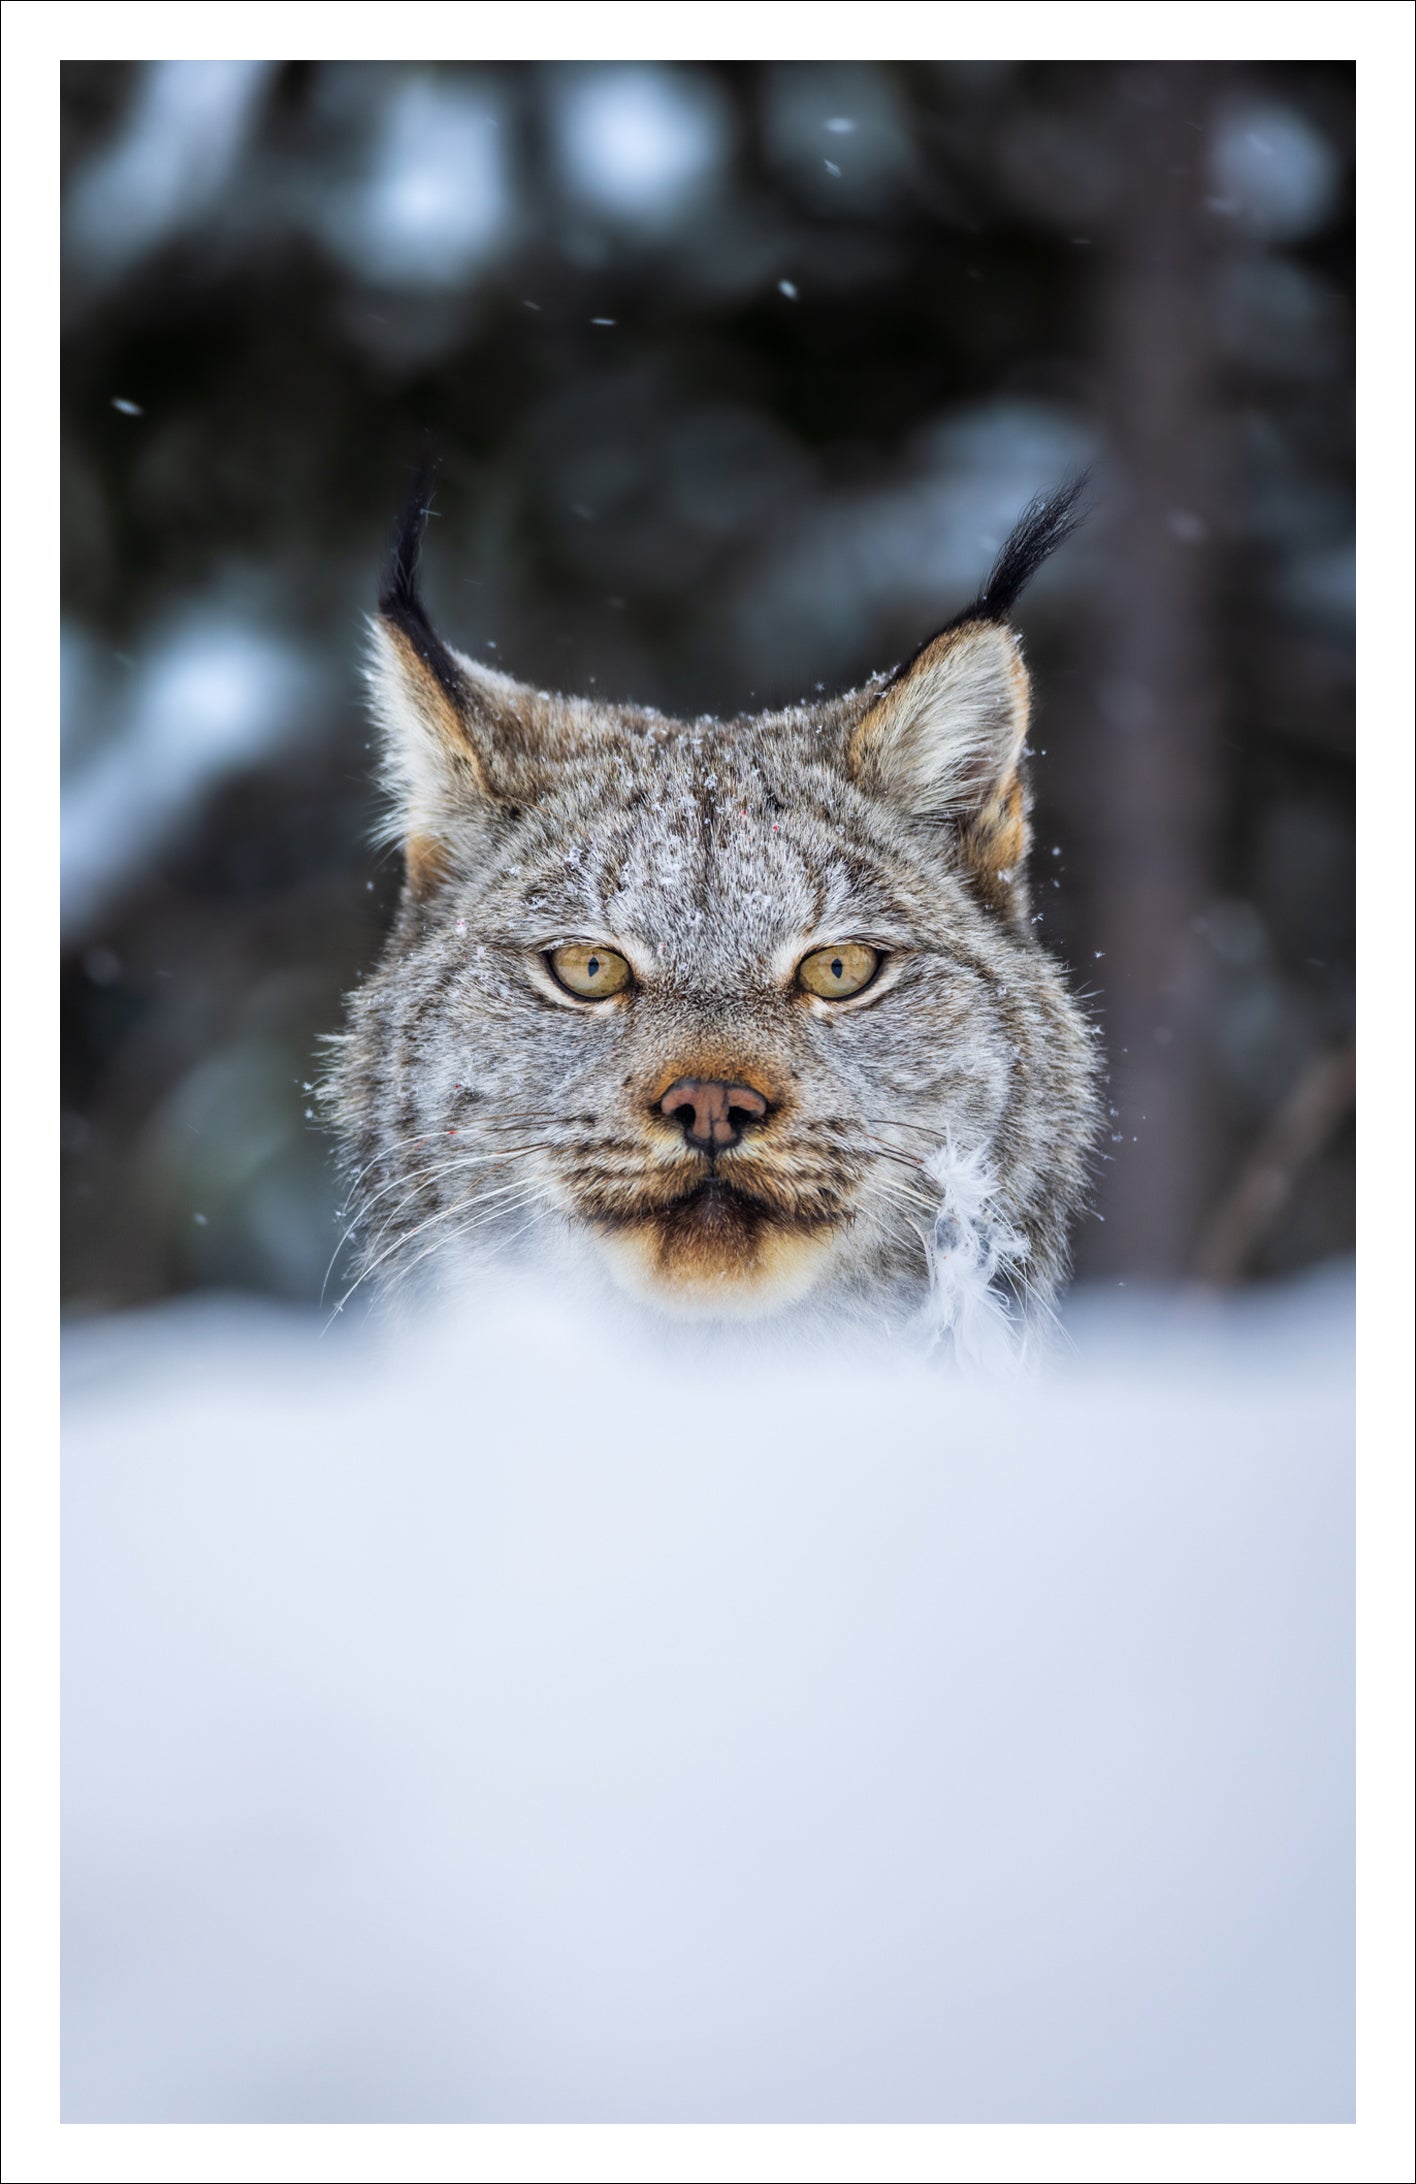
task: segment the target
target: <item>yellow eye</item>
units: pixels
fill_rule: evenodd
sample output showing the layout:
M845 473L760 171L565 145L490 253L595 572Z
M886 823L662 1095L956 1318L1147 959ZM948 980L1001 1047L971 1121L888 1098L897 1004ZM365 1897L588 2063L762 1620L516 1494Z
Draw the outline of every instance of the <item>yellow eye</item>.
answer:
M828 1000L844 999L863 990L874 977L881 961L881 952L862 943L843 943L838 945L815 950L804 958L797 970L797 983L808 992Z
M631 967L622 955L611 949L587 943L570 943L549 951L547 960L558 982L576 996L591 1000L606 998L624 990L631 982Z

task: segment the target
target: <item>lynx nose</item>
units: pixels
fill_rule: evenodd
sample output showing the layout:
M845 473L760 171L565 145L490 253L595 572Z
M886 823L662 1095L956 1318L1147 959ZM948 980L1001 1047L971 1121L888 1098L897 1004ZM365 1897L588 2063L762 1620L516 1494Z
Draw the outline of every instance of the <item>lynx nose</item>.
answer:
M695 1078L679 1078L662 1097L659 1111L682 1126L687 1143L704 1152L716 1152L737 1144L749 1123L761 1119L767 1112L768 1100L750 1085Z

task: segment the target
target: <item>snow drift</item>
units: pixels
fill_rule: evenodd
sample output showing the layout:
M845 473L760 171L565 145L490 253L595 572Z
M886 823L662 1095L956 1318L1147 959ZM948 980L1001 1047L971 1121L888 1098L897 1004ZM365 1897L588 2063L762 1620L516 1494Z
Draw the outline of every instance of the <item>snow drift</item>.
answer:
M973 1384L906 1351L652 1343L615 1318L513 1287L458 1324L398 1342L249 1304L189 1305L72 1329L67 1340L64 1616L66 2121L1341 2121L1353 2115L1351 1287L1341 1274L1222 1311L1078 1298L1072 1352L1030 1381Z

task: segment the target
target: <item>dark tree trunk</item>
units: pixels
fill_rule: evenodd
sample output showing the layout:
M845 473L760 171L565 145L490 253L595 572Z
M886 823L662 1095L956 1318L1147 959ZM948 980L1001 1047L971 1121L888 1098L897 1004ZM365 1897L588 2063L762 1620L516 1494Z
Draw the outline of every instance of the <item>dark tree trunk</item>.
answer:
M1104 379L1116 472L1114 548L1102 613L1102 669L1094 695L1090 872L1114 1110L1101 1207L1108 1228L1100 1258L1142 1276L1173 1277L1186 1266L1211 1193L1211 1079L1205 951L1198 925L1211 892L1222 794L1219 704L1210 593L1214 495L1206 437L1211 214L1206 210L1206 165L1216 73L1210 66L1172 66L1123 74L1125 181L1114 230L1114 278L1105 286Z

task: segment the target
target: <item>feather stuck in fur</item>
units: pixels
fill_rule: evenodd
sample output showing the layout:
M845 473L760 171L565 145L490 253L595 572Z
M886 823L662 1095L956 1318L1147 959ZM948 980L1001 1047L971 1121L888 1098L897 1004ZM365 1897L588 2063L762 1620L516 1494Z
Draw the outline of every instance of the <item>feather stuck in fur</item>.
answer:
M995 1374L1021 1363L1030 1329L1016 1302L1016 1285L1024 1279L1029 1250L1027 1240L999 1213L997 1180L983 1157L947 1143L926 1158L925 1171L939 1188L940 1204L932 1225L929 1294L921 1314L921 1325L932 1345L946 1340L959 1364Z

